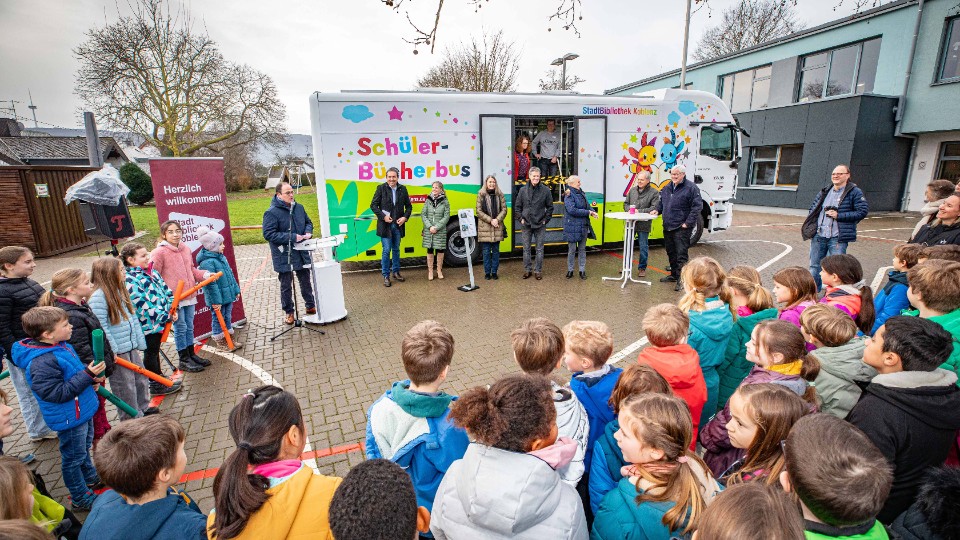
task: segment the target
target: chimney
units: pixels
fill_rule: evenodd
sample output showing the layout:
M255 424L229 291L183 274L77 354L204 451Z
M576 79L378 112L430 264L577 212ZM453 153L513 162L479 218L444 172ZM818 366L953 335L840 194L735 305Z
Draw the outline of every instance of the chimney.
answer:
M0 137L19 137L23 135L21 133L22 127L14 118L0 118Z

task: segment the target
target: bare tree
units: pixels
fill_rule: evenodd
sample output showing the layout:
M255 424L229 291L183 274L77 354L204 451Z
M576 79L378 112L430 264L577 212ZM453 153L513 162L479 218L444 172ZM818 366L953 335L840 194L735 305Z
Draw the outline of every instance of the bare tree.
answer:
M420 87L439 87L454 88L465 91L488 92L507 92L515 89L520 56L515 43L505 40L502 30L492 35L484 33L479 43L476 38L472 38L469 44L461 44L457 47L447 48L440 63L429 70L417 83Z
M691 57L696 61L701 61L722 56L801 30L804 26L798 19L795 10L795 2L788 0L741 0L738 4L725 9L722 14L722 21L717 25L705 31L698 43L697 48Z
M249 66L226 61L208 34L194 29L188 12L184 8L172 13L165 0L136 0L133 14L103 27L87 30L85 41L72 51L81 64L76 74L76 91L85 105L95 112L109 127L140 134L167 156L188 156L204 149L216 152L270 138L284 132L285 108L278 98L276 86L269 76Z
M414 38L404 40L414 45L413 53L418 54L417 47L421 45L430 46L430 53L434 52L437 41L437 34L440 24L440 20L445 0L431 0L436 2L436 9L431 22L416 24L410 16L409 11L404 11L407 20L414 32ZM548 17L548 24L553 20L565 30L572 30L576 36L580 36L576 23L582 19L582 0L553 0L555 8L554 12ZM402 5L406 2L412 3L413 0L378 0L384 5L395 11L400 12ZM474 12L478 11L488 0L467 0L468 4L474 6ZM548 31L552 31L552 26L548 26Z
M539 80L540 91L563 90L573 90L576 85L586 81L578 76L568 77L564 81L561 74L561 70L552 69L545 72L546 77Z

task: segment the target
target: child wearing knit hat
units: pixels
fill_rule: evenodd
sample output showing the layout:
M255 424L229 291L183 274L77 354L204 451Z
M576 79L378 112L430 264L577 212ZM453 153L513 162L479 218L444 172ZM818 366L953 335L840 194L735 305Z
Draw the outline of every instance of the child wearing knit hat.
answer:
M202 225L197 232L202 247L197 255L198 268L208 271L212 274L218 272L223 272L222 277L210 284L203 287L203 292L207 306L214 310L220 309L225 323L226 330L233 336L234 332L232 325L232 308L235 301L239 300L240 287L224 254L224 236ZM226 345L225 335L213 313L212 329L214 341L222 348ZM234 350L239 349L243 345L234 339Z

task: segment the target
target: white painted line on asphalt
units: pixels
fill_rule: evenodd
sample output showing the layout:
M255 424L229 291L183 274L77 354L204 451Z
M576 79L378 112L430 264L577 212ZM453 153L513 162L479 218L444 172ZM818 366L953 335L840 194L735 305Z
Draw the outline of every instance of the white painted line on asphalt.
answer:
M704 241L700 243L711 244L725 242L729 243L732 242L754 242L776 244L784 247L785 249L778 255L757 267L757 271L762 271L781 259L791 252L792 252L793 247L784 243L775 241L754 239L731 239L729 240L718 240Z
M798 226L803 224L803 222L798 222L794 223L771 223L751 225L736 225L731 227L731 229L738 228L751 228L781 226Z
M282 385L267 372L258 365L236 354L209 346L205 345L202 350L215 354L233 362L251 373L261 381L265 385L271 385L283 388ZM310 468L319 473L318 465L315 457L304 461ZM304 452L308 452L312 451L312 446L308 434L305 445Z
M614 354L608 359L607 364L613 364L622 360L648 343L648 339L644 337L632 343L620 351Z
M885 267L880 267L878 270L876 275L871 284L871 288L875 295L878 290L879 286L883 280L889 270L893 268L892 266L887 266Z
M859 232L879 232L884 231L905 230L911 230L914 228L912 227L900 227L898 228L889 228L877 229L858 231Z

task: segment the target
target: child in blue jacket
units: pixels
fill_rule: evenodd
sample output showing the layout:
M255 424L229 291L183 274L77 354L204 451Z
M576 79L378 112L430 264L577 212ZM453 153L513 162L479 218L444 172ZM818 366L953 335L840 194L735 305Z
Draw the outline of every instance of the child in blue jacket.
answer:
M102 374L106 367L105 363L83 365L73 348L67 342L71 337L72 329L65 311L58 307L44 306L30 309L22 317L23 328L29 338L13 344L12 361L25 372L27 380L36 398L46 425L58 433L63 478L72 498L74 510L90 510L97 496L92 490L100 485L100 481L91 459L90 450L94 438L93 417L99 406L94 387L104 381Z
M878 293L874 300L876 318L870 334L873 335L885 322L888 318L900 315L903 310L910 308L910 302L907 296L907 292L909 287L907 279L907 271L917 264L923 250L923 246L916 244L901 244L894 247L893 268L888 274L888 281Z
M202 247L197 256L198 268L213 273L222 272L222 277L203 288L205 303L212 310L220 309L227 331L233 336L232 313L233 302L239 300L240 292L240 286L224 254L224 240L223 236L205 227L200 227L197 231ZM226 343L224 334L214 313L212 313L212 337L217 344L223 347ZM243 345L234 340L234 350L241 348Z
M431 510L438 487L450 465L463 457L469 443L466 431L454 426L449 419L449 406L456 398L439 389L446 379L454 351L454 339L445 327L436 321L425 320L417 324L406 333L401 345L403 364L409 380L397 382L369 408L367 415L365 451L368 459L386 458L402 466L411 476L417 495L417 504Z

